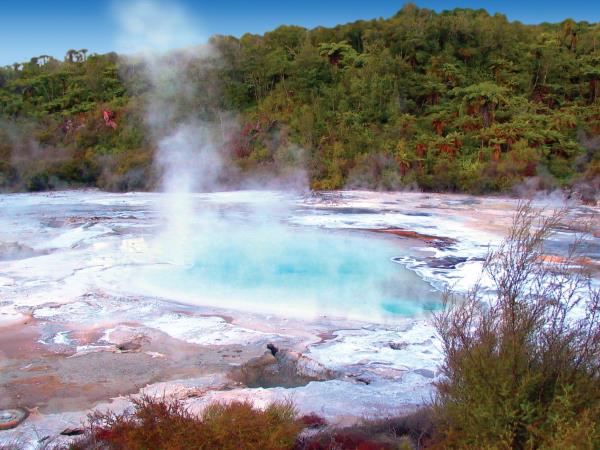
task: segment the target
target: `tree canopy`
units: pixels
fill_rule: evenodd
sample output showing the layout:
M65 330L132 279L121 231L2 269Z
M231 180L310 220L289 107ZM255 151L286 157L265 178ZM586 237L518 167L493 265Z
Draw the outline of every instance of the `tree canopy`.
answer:
M600 24L567 20L555 24L525 25L481 10L459 9L439 13L408 4L392 17L310 29L285 25L263 35L212 36L213 55L187 58L182 69L187 83L193 84L177 104L186 114L215 124L223 130L219 144L224 160L239 173L286 170L290 164L303 164L314 189L350 187L389 189L416 187L426 190L480 193L508 191L531 176L540 188L599 185L600 180ZM0 189L43 189L71 184L90 185L119 190L154 188L158 176L152 166L154 145L144 120L152 83L143 76L143 62L113 54L99 55L70 49L62 62L45 55L0 69ZM224 125L225 119L235 115L235 126ZM290 157L300 148L303 157Z

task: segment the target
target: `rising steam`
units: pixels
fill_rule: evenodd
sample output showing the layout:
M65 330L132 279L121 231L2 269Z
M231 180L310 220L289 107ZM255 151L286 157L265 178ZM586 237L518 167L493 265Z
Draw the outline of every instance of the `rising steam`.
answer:
M372 242L367 246L362 238L351 237L304 230L284 225L290 214L291 198L283 193L252 191L219 194L217 203L199 201L196 193L223 190L221 179L231 164L225 164L220 153L230 132L236 129L232 113L216 110L218 91L211 69L221 64L218 52L209 45L189 46L189 42L202 42L201 35L180 8L144 1L117 8L123 32L119 40L131 53L126 64L144 72L146 110L145 121L156 148L154 163L161 174L162 203L166 226L153 246L160 261L169 261L169 266L160 265L148 273L136 268L137 275L129 278L131 284L138 283L141 291L190 302L204 302L243 309L276 311L285 314L295 306L305 314L319 314L331 309L351 314L351 307L345 303L362 290L359 317L371 308L379 311L397 307L385 299L403 297L414 300L417 310L432 297L424 283L421 292L412 288L414 275L405 270L406 284L391 282L398 278L398 266L390 261L393 254L385 244ZM242 186L261 189L267 186L288 191L290 186L296 190L306 187L304 172L295 168L303 163L303 149L281 146L275 154L275 162L289 170L280 180L268 174L244 182ZM183 50L171 48L186 45Z
M129 2L115 2L113 6L113 13L119 25L120 32L117 37L117 45L120 53L129 54L144 54L148 57L154 58L170 50L189 47L191 43L199 44L206 41L206 37L201 33L201 28L180 6L173 2L163 2L144 0L138 0Z
M143 0L116 6L114 10L121 30L117 40L120 49L128 53L128 62L142 68L143 76L149 88L145 95L146 106L145 119L148 131L156 143L154 163L161 176L161 188L164 193L163 208L167 224L163 241L170 250L174 261L181 263L187 260L185 249L190 237L193 212L191 194L200 191L210 191L216 189L222 165L215 140L216 135L213 124L199 119L193 104L188 104L189 99L197 97L197 84L189 79L189 74L201 71L207 66L215 63L217 53L208 44L200 45L206 40L197 24L177 5Z

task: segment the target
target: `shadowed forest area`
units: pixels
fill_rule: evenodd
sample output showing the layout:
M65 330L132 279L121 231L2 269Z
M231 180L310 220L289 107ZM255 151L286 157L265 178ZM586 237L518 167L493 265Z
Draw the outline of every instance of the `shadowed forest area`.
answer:
M213 36L208 49L184 49L166 55L185 76L187 89L178 91L180 113L169 112L172 121L192 116L214 126L217 148L226 162L221 182L233 187L246 175L287 174L304 169L312 189L365 188L464 192L480 194L493 192L518 193L522 190L565 188L592 202L600 186L600 24L568 20L555 24L526 25L480 10L457 9L440 13L408 4L391 18L361 21L330 28L307 29L288 25L262 35ZM152 81L145 76L144 60L111 54L99 55L83 50L70 50L62 61L43 55L0 69L0 190L42 190L72 186L95 186L112 191L156 189L160 175L152 163L156 134L146 116L167 114L148 107Z

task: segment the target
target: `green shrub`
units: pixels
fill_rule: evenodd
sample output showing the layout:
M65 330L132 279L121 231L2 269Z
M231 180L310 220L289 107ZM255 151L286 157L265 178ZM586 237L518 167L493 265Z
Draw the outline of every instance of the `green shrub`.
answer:
M36 192L48 190L54 188L51 177L46 171L35 173L27 182L27 190L31 192Z
M584 271L573 269L580 261L575 248L566 258L550 257L544 254L543 242L565 217L564 211L545 218L536 218L529 206L522 206L518 211L509 235L498 249L490 253L485 263L485 272L494 283L495 293L491 299L485 297L483 290L476 287L462 300L448 293L446 307L435 319L436 328L442 340L445 358L442 368L444 378L438 385L438 394L434 405L437 448L531 449L544 448L600 448L600 319L600 291L591 289L588 276Z

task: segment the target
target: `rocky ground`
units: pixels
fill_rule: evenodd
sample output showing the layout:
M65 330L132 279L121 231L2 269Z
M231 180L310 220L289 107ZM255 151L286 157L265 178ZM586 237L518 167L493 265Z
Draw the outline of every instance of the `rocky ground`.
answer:
M431 397L441 358L440 348L426 313L386 316L378 314L362 319L327 313L304 316L299 309L290 309L290 314L244 311L216 303L193 304L176 297L130 292L131 280L104 276L135 264L164 264L147 250L160 218L156 194L108 194L92 191L0 196L0 207L7 213L0 217L0 379L0 429L21 413L26 418L17 426L0 432L0 442L20 442L24 447L51 440L65 440L79 428L90 408L126 408L128 395L143 393L178 396L197 412L211 401L248 398L258 405L291 397L301 413L315 412L333 423L351 423L365 417L381 417L409 412ZM477 277L488 246L497 244L507 230L517 202L509 199L398 193L342 192L292 198L283 218L287 226L347 231L384 240L397 249L393 260L438 290L450 284L460 291ZM585 231L583 265L597 271L600 250L598 209L577 204L548 247L549 264L562 255L577 232ZM250 206L259 193L229 193L203 196L201 201L237 211Z

